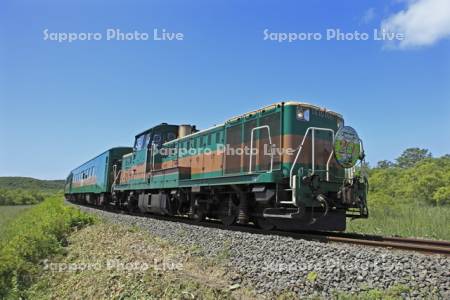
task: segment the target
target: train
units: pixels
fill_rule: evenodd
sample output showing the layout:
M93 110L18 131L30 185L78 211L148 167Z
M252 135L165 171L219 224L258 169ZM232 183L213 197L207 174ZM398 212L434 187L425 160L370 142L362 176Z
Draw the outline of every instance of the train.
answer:
M368 218L367 198L368 182L364 166L364 149L362 141L353 127L345 125L343 116L331 110L308 103L288 101L275 103L229 119L208 129L198 130L195 125L176 125L163 123L136 134L133 147L118 147L110 149L83 164L70 172L65 183L65 197L69 201L143 213L169 216L183 216L199 222L209 219L219 220L226 226L237 224L252 224L265 230L278 229L344 231L349 218Z

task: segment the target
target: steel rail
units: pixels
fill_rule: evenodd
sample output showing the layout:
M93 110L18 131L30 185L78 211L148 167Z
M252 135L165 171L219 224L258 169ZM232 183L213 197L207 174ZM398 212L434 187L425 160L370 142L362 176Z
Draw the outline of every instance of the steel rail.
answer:
M93 205L76 203L65 201L69 204L88 207L113 213L125 214L138 217L149 218L198 226L234 231L240 231L254 234L275 235L297 239L307 240L326 243L341 243L375 247L380 247L390 249L395 249L419 252L430 254L438 254L450 256L450 241L395 237L387 237L375 235L342 232L296 231L274 230L269 231L263 230L251 225L239 225L225 226L219 221L209 219L201 222L182 216L166 216L136 212L131 212L118 209L111 207L106 208Z

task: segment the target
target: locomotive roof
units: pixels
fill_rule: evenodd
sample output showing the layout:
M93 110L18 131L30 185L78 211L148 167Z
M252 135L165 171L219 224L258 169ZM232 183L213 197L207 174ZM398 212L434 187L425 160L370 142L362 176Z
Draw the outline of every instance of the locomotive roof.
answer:
M235 120L241 118L248 116L248 115L257 113L262 111L271 109L281 105L288 106L295 106L299 105L305 107L311 108L325 112L335 116L342 119L343 117L342 115L336 112L327 109L323 107L321 107L305 102L288 101L286 102L278 102L264 107L235 117L231 118L227 120L223 123L216 125L206 129L200 130L194 133L187 135L183 137L172 140L163 144L169 144L185 138L195 136L206 132L214 129L218 127L223 126L227 123Z
M341 114L335 112L327 109L323 107L318 106L308 103L304 102L288 101L286 102L278 102L264 107L244 114L237 116L234 117L226 121L226 123L241 118L248 116L248 115L257 113L265 110L269 110L278 106L284 105L285 106L297 106L299 105L305 107L311 108L328 113L342 119L343 118Z
M160 127L166 127L164 126L170 127L177 126L179 125L165 123L161 123L161 124L156 125L139 133L135 135L135 137L142 136L140 135L145 134L149 132L154 129L156 129Z
M87 161L86 161L69 172L71 172L71 173L76 170L80 168L101 156L111 151L118 149L128 149L132 150L132 147L120 146L116 146L118 147L113 147L106 150L92 158Z

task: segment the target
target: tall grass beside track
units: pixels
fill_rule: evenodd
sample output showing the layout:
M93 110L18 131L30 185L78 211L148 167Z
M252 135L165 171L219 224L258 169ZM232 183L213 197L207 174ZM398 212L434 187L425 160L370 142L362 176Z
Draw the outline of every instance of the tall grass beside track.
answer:
M424 238L446 240L450 240L450 228L449 224L450 216L450 206L405 205L387 206L369 206L369 219L358 219L351 221L349 220L347 224L347 232L374 234L388 236L395 236Z
M47 199L43 202L17 215L15 219L11 220L1 229L0 248L0 299L16 299L24 297L26 289L32 284L39 272L41 260L49 256L62 252L67 241L67 237L73 230L94 222L94 217L81 212L73 207L69 207L64 205L61 197L52 197Z
M0 206L0 239L2 236L2 232L8 222L16 217L21 213L30 208L34 206L30 205L14 205L12 206Z

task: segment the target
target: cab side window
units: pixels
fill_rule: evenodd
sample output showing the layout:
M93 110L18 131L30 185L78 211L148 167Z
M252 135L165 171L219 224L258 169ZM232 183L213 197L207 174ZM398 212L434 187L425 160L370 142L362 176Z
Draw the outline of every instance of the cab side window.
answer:
M160 144L162 140L161 134L155 134L153 138L153 142L156 144Z
M175 139L176 138L176 134L172 132L169 132L167 135L167 141L170 141Z

